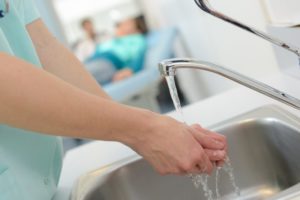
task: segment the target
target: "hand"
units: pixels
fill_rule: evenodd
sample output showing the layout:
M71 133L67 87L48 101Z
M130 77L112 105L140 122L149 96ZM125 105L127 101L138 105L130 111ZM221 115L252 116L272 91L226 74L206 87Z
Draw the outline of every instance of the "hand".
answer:
M164 116L160 116L155 122L148 121L153 124L152 130L135 136L134 142L131 142L129 145L148 161L158 172L164 175L169 174L173 174L184 175L192 173L206 173L210 174L213 170L213 165L204 149L201 147L203 145L212 149L225 149L224 142L217 143L210 137L206 136L207 133L199 129L191 127ZM216 160L223 159L223 157L217 157ZM207 140L213 141L212 144ZM211 158L214 160L212 155Z
M211 161L217 164L217 166L222 166L224 163L227 157L227 144L226 137L220 134L207 130L203 128L200 125L196 124L192 126L192 127L202 133L204 133L204 136L203 134L199 134L196 132L194 132L194 135L203 147L206 153L210 160Z
M115 82L123 80L128 78L132 76L133 75L133 71L131 69L127 68L122 70L121 70L116 73L113 78L113 82Z

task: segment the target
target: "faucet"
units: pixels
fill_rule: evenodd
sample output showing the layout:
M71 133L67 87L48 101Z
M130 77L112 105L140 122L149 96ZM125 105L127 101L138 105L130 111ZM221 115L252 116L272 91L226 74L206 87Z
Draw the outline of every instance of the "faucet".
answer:
M289 95L272 87L260 82L238 73L217 65L207 62L199 61L191 59L182 59L179 58L175 59L171 59L163 61L159 64L159 70L161 75L165 77L171 76L175 76L178 69L195 69L207 71L220 75L235 82L245 86L260 93L270 97L285 104L297 109L300 110L300 100Z
M280 40L272 36L267 35L267 34L252 27L246 25L223 14L213 9L209 3L208 0L195 0L196 3L199 8L208 13L222 20L238 27L244 30L254 34L257 36L262 38L268 41L285 49L297 55L298 57L299 63L300 65L300 49L297 47Z

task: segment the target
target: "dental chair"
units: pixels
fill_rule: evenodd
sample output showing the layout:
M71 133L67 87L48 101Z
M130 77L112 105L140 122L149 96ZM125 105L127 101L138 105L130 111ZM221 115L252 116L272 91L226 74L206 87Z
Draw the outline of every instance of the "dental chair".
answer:
M137 73L133 76L125 80L118 82L109 84L104 86L104 90L116 101L129 105L138 107L145 108L158 112L160 111L159 106L157 101L158 89L161 78L157 69L157 66L160 61L166 59L173 57L174 53L174 45L175 41L178 31L174 28L168 28L164 29L150 32L146 37L147 43L147 48L143 64L143 69ZM94 60L85 64L87 70L96 78L103 75L100 70L98 66L103 64L103 60L99 59L100 60Z

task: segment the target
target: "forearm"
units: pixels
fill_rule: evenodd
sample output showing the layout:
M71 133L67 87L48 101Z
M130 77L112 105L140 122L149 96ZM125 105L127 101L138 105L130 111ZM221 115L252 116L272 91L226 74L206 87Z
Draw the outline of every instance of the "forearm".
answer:
M72 53L53 37L44 24L40 19L31 24L27 27L36 49L42 64L45 70L54 75L58 77L83 90L95 95L109 99L111 98L104 92L96 81L84 68L82 64Z
M0 84L0 122L6 124L16 127L54 135L83 138L120 141L125 143L129 143L130 137L140 132L151 132L149 124L153 123L154 119L159 118L159 116L149 112L120 105L109 100L104 99L83 91L63 81L58 78L23 61L4 54L0 54L0 82L6 84Z

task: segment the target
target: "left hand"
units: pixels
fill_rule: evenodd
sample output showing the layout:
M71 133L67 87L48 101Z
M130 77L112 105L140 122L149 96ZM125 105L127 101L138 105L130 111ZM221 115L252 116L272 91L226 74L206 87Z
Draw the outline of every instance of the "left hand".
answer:
M115 82L123 80L128 78L132 76L133 75L133 71L131 69L127 68L122 70L121 70L116 73L113 78L113 82Z

